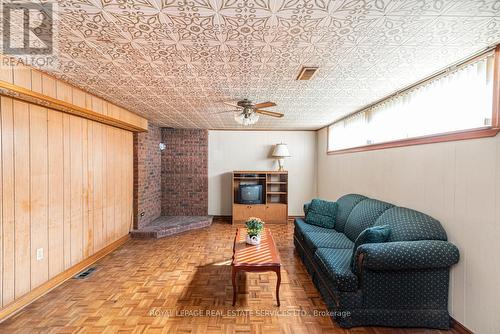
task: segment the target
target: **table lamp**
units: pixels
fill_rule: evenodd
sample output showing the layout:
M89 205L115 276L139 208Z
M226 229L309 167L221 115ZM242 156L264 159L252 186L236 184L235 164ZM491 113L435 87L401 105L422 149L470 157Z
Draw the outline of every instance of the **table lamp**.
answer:
M284 171L284 158L286 157L290 157L290 154L288 149L287 144L281 143L280 144L276 144L273 152L272 155L275 158L277 158L279 167L278 171Z

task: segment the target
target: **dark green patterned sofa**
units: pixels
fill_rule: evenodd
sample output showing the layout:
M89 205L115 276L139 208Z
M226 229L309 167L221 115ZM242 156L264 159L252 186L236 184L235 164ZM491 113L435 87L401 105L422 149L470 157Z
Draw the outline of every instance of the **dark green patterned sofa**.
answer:
M458 262L459 254L457 247L447 241L447 235L439 222L433 218L417 211L355 194L349 194L337 199L337 212L334 229L325 228L309 224L302 219L295 219L294 242L297 251L328 307L329 313L342 327L367 326L415 327L423 327L445 329L449 328L448 297L449 273L450 266ZM369 227L387 225L392 229L388 242L363 244L354 252L355 269L351 269L354 241L363 230ZM308 204L304 204L304 209L307 214Z

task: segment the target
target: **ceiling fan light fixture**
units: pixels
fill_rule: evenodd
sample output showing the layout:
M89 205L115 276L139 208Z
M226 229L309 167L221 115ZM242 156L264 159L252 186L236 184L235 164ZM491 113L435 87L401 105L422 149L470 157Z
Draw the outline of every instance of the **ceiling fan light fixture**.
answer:
M247 126L255 124L259 119L259 115L256 113L246 113L243 112L239 113L235 113L235 117L234 118L236 122L244 126Z
M235 121L241 125L245 126L249 126L254 124L258 122L260 115L268 116L271 117L280 118L285 115L282 113L270 111L262 108L266 108L276 106L276 103L269 101L255 104L251 101L247 99L244 99L235 103L233 102L224 102L224 104L235 107L239 109L235 110L222 111L222 113L229 112L235 112L234 117Z

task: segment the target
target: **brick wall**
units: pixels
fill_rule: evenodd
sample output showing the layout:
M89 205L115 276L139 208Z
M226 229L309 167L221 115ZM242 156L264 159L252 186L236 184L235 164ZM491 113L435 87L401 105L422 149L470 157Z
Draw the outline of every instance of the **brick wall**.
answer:
M161 215L208 215L208 130L160 128L150 123L147 133L134 133L134 228L140 228L148 224ZM160 152L158 144L163 141L167 146L166 150Z
M149 223L153 220L161 215L161 199L162 195L161 188L161 152L158 145L161 141L161 129L150 122L148 128L148 132L134 134L134 228L139 228Z
M208 131L196 129L178 129L162 128L162 139L167 147L162 153L162 171L161 175L162 185L162 215L208 215Z

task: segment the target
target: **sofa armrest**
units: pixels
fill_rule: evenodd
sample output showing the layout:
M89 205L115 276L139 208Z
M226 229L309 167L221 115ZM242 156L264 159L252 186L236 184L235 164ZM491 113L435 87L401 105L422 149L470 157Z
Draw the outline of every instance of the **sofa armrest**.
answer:
M308 202L304 204L303 207L304 215L307 215L307 213L309 209L311 202Z
M379 243L364 244L358 247L356 254L356 268L358 272L362 269L385 271L394 271L408 269L421 269L444 268L448 267L458 262L459 258L459 251L457 247L450 242L437 240L423 240L421 241L410 241Z

